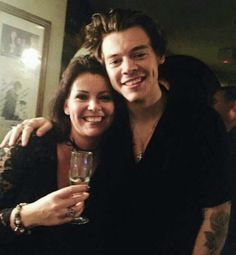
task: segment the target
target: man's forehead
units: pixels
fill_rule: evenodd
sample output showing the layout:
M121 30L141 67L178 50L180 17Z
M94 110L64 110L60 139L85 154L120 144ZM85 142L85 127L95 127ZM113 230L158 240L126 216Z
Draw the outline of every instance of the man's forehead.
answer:
M111 33L107 35L103 38L102 49L102 53L107 56L108 55L119 54L122 52L129 51L133 51L147 48L151 48L151 44L149 38L146 33L142 28L138 27L133 27L122 31L114 32Z
M220 90L218 91L214 94L215 99L216 98L223 98L223 91Z

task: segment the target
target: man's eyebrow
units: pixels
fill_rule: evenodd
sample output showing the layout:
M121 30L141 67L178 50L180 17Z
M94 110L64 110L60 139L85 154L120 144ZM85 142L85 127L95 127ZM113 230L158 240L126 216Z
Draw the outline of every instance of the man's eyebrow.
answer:
M116 57L120 55L118 54L114 53L116 54L112 54L107 56L107 59L111 59Z
M144 45L139 45L131 49L130 52L134 52L140 50L142 50L150 48L150 45L148 44L142 44ZM119 56L121 54L117 53L113 53L115 54L108 55L107 58L108 59L114 58Z
M148 44L144 44L146 45L140 45L135 47L130 51L134 51L146 49L150 47Z

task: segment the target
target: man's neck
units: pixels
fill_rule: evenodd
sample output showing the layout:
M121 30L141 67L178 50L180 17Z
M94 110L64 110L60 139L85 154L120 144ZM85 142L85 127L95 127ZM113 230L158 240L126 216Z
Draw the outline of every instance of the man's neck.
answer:
M147 102L140 102L128 103L128 107L131 121L140 122L147 121L151 119L160 117L164 111L166 106L166 94L161 92L158 97L154 100Z

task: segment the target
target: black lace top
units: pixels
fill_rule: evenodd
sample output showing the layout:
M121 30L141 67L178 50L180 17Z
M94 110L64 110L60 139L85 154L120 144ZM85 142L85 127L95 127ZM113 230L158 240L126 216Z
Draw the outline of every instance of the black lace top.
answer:
M19 203L25 202L29 203L34 201L57 189L57 156L56 149L57 139L54 131L41 138L34 135L31 139L29 145L23 148L19 144L6 150L3 156L2 152L0 168L0 245L1 255L20 254L17 252L21 251L21 254L73 254L74 250L78 252L78 241L80 242L79 251L87 251L83 254L98 254L93 250L98 248L97 240L95 232L91 232L92 224L85 226L78 226L70 224L66 224L58 226L44 227L39 227L33 228L30 235L17 235L9 226L9 217L12 209ZM94 245L89 246L86 240Z

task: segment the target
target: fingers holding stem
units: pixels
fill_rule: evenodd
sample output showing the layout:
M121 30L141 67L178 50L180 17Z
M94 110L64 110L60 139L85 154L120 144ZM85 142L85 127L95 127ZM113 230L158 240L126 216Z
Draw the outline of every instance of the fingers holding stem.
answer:
M71 221L72 217L79 217L82 212L84 208L84 203L86 199L87 199L89 195L86 191L88 190L87 185L82 184L78 185L69 186L53 192L45 196L34 202L24 206L22 210L22 221L26 227L37 226L47 226L58 225L66 223Z

